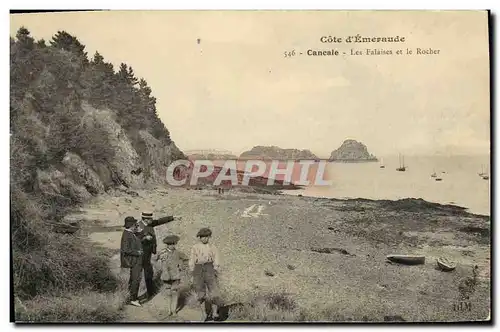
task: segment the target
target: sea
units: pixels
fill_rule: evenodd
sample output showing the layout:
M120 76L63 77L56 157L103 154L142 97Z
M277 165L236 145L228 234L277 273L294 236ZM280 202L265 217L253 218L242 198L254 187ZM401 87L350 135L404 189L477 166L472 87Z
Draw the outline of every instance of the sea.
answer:
M490 215L490 191L491 178L487 181L477 174L483 171L491 176L490 155L480 156L404 156L404 163L407 168L404 173L396 170L399 166L399 155L380 158L385 168L380 168L381 162L353 163L327 163L326 172L332 183L328 186L319 186L311 185L299 190L287 190L285 194L344 199L350 198L385 199L395 200L406 198L421 198L427 201L436 203L457 205L467 208L469 212L484 215ZM442 181L437 181L430 175L435 172Z

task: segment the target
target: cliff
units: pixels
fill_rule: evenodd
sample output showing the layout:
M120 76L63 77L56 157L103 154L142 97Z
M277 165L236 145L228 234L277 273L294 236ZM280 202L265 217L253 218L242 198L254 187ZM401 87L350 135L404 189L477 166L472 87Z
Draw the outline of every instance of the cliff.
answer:
M340 147L332 152L330 157L330 161L343 162L364 162L379 161L376 157L368 152L367 148L363 143L350 139L349 139L344 141Z
M239 159L260 159L267 160L265 159L284 160L290 160L297 159L308 160L317 159L319 158L309 150L287 149L283 149L276 146L254 146L250 151L246 151L241 154Z

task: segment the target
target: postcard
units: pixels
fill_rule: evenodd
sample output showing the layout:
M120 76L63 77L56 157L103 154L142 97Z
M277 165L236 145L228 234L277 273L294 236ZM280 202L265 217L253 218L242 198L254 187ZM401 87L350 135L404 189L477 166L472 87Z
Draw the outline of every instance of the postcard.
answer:
M255 323L260 322L357 323L489 322L491 318L490 83L489 11L285 11L112 11L96 11L10 14L10 169L13 321L17 323L80 322L119 323Z

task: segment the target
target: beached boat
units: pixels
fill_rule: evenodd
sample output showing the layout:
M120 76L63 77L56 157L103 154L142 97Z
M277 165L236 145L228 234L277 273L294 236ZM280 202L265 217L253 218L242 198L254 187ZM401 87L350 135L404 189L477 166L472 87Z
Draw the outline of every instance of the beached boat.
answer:
M399 161L400 167L399 167L395 170L403 172L406 171L406 166L404 164L404 156L401 156L401 154L399 154Z
M410 265L416 265L425 264L425 256L411 255L388 255L386 257L388 261L401 264Z
M448 272L453 270L456 268L456 264L448 259L443 257L441 257L436 260L436 261L439 268L444 271Z

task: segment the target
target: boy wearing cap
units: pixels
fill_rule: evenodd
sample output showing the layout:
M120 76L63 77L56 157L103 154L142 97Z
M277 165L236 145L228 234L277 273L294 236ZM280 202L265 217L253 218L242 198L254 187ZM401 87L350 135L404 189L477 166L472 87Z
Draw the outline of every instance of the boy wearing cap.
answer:
M120 260L122 268L129 268L130 270L129 284L130 302L133 306L141 307L141 305L138 301L138 294L140 283L142 268L142 257L143 253L141 240L135 235L137 220L133 217L130 216L125 218L124 229L121 240Z
M143 248L143 256L142 261L146 286L147 290L148 298L152 298L155 293L155 289L153 279L154 273L151 261L152 255L157 253L157 241L154 227L165 224L174 220L180 220L180 217L169 216L160 218L154 221L152 212L142 212L142 220L138 222L139 236L142 242Z
M199 237L200 241L192 247L189 263L190 272L193 274L193 281L198 300L202 305L204 301L204 308L202 307L202 312L205 317L205 321L212 320L217 313L218 288L217 281L217 275L220 268L220 259L218 251L214 245L209 243L209 240L212 234L211 230L208 228L201 228L197 234L197 237Z
M177 235L168 235L162 240L167 246L157 255L156 260L161 262L161 267L162 271L161 278L163 282L168 305L168 315L170 316L177 312L178 296L178 291L179 291L184 270L184 262L188 260L187 256L175 248L179 238Z

